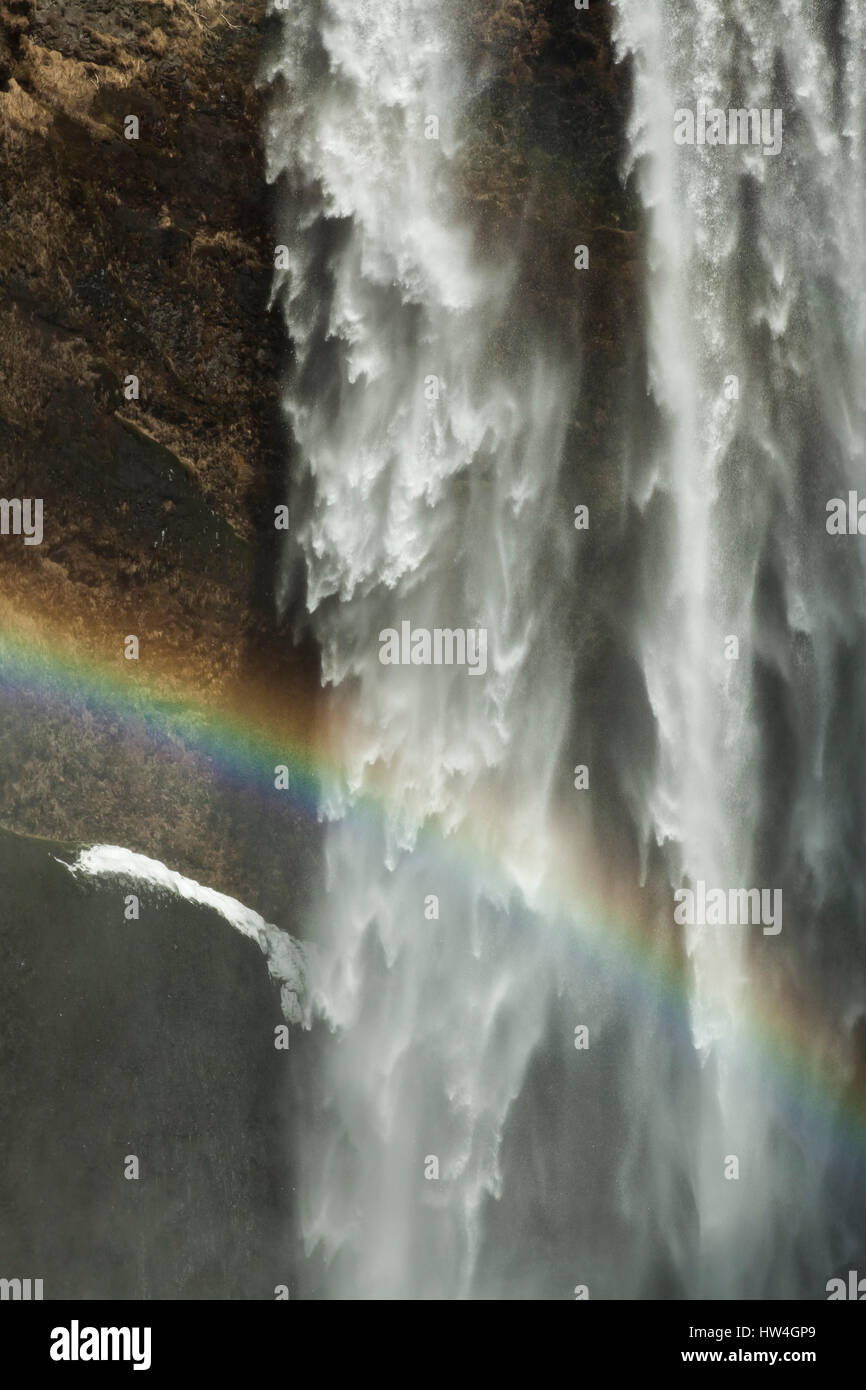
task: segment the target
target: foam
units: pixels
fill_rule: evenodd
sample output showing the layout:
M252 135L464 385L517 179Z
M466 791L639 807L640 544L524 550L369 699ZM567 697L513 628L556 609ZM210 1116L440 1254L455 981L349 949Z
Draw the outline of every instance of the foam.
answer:
M309 1025L308 949L286 933L237 900L182 875L159 861L118 846L96 845L80 852L74 863L64 865L76 877L112 877L144 883L158 892L167 893L218 913L238 931L256 942L267 959L270 976L280 985L282 1010L288 1022Z

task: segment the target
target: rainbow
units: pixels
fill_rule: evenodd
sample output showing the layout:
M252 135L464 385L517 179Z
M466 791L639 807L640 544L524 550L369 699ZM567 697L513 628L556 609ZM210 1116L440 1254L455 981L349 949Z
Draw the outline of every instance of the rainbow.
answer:
M274 796L274 767L284 765L289 771L288 797L305 816L321 820L322 786L341 779L332 739L295 696L282 703L271 690L241 683L231 695L220 689L206 697L188 687L176 669L146 677L140 664L117 657L94 656L55 623L40 614L0 618L0 697L71 713L84 708L110 717L129 737L159 748L164 757L191 756L217 768L220 776L257 793ZM645 894L584 852L577 854L578 831L565 814L551 831L545 886L530 906L554 931L567 933L567 945L577 958L609 972L624 991L652 998L671 1029L690 1029L690 966L675 932L649 926ZM744 1064L779 1101L798 1143L822 1134L864 1149L866 1139L866 1096L846 1081L847 1045L840 1027L829 1025L815 1004L801 994L793 997L776 975L754 969L735 1047ZM457 832L447 833L434 822L424 826L417 844L466 881L479 875L504 902L515 895L502 812L492 804L478 803ZM396 794L386 767L375 766L350 811L360 833L378 836Z

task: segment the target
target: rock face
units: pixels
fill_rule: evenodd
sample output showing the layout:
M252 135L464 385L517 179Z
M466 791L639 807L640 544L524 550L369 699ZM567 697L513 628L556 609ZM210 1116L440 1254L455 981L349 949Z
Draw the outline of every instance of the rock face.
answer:
M272 1045L280 1005L258 949L213 913L143 893L141 922L123 922L122 899L111 887L81 889L44 846L0 832L0 873L4 895L3 929L0 933L0 1093L4 1118L0 1139L0 1278L32 1270L44 1281L44 1299L270 1299L291 1274L286 1256L291 1209L288 1096L289 1054ZM129 1154L140 1162L138 1180L127 1180Z
M145 852L295 928L315 865L314 826L274 789L243 744L259 722L279 730L285 708L296 738L312 705L317 670L274 626L267 584L285 453L277 398L284 342L267 306L273 259L255 77L263 35L262 5L248 3L8 2L0 14L0 497L44 500L44 540L38 547L0 535L0 822L31 835L116 843ZM285 1277L284 1245L292 1200L286 1120L286 1055L273 1048L280 1004L259 949L214 915L143 893L141 922L124 922L122 884L82 892L53 857L55 847L0 832L3 1110L7 1118L0 1152L0 1275L35 1268L49 1298L269 1298ZM201 753L197 736L232 713L238 728ZM141 1158L141 1181L124 1181L124 1155ZM188 702L184 718L143 696ZM127 634L140 638L139 661L123 660ZM123 137L128 115L139 119L139 140ZM140 380L139 400L123 390L131 374Z
M315 664L275 631L269 592L275 537L273 508L281 495L286 453L278 399L283 344L277 317L266 312L274 254L260 150L261 105L255 79L266 27L261 5L247 0L59 3L10 0L1 6L0 91L0 493L7 498L40 497L44 502L44 540L38 548L13 535L0 537L2 631L19 636L48 660L93 659L99 673L189 699L204 710L245 709L253 686L292 709L292 733L305 728L316 682ZM0 818L12 828L72 840L111 839L146 851L199 878L270 906L263 853L236 831L249 813L257 846L270 818L280 823L266 837L273 850L298 817L236 804L212 766L188 758L182 733L136 741L93 700L86 679L65 687L62 674L53 701L6 691L0 709ZM123 638L137 635L141 656L135 668L123 659Z
M237 3L194 7L187 4L43 3L9 3L12 18L2 61L4 340L15 348L14 368L3 370L3 417L25 464L43 468L58 445L66 444L64 483L116 490L102 516L89 516L115 536L127 562L121 573L128 585L158 577L168 560L142 575L133 562L136 545L152 543L183 498L184 482L240 536L251 538L262 478L279 469L281 448L275 409L281 347L276 327L265 312L272 261L259 148L260 105L254 80L262 38L260 5ZM147 533L144 519L119 510L140 468L167 478L162 510ZM141 379L141 400L124 400L123 383L129 373ZM61 515L67 545L79 517ZM128 139L130 115L139 122L138 139Z

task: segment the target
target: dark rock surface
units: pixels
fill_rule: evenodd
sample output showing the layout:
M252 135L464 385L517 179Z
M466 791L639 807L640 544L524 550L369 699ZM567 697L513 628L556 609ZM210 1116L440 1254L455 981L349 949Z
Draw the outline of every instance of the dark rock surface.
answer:
M275 622L271 589L276 539L272 507L282 498L286 451L278 398L284 344L277 316L267 312L273 261L270 205L261 155L262 98L255 84L265 29L263 6L243 0L125 4L12 1L1 6L0 80L0 494L44 499L44 540L29 548L16 536L0 536L0 627L49 659L90 659L99 674L194 703L205 721L229 711L252 725L266 706L293 742L304 742L313 723L318 680L315 654L296 650ZM293 840L311 872L309 830L291 809L275 806L266 785L237 792L212 762L189 759L180 729L167 749L122 737L82 686L48 703L5 696L0 703L0 822L16 830L89 842L106 839L149 853L272 914L285 910L284 858ZM142 653L134 668L123 660L123 638L137 634ZM139 140L124 139L125 117L139 118ZM141 399L125 399L128 376L139 377Z
M318 677L314 657L295 651L274 620L269 583L286 451L277 396L283 345L278 322L266 312L273 256L260 141L261 101L255 86L264 7L241 0L143 3L8 0L0 5L0 495L44 498L44 543L24 548L20 536L0 536L0 822L15 830L75 843L109 841L152 856L296 929L317 862L316 828L244 752L243 735L266 721L301 742L312 721ZM275 1285L289 1282L286 1251L292 1188L286 1110L288 1055L273 1048L280 1003L260 951L214 913L142 894L142 920L126 923L118 885L79 888L44 843L0 833L0 1277L43 1278L46 1298L273 1298ZM200 750L187 731L206 732L230 714L239 721L232 764ZM45 663L46 676L31 680L10 663L7 639ZM140 637L140 661L123 662L123 637ZM128 113L140 119L139 141L122 138ZM127 1154L140 1157L140 1180L122 1175ZM124 399L124 380L140 378L140 401ZM135 697L138 686L168 702L163 710ZM184 719L165 711L180 698L195 711ZM114 705L103 697L110 681L121 693Z
M258 947L209 910L113 882L79 884L53 856L62 852L53 845L0 833L3 909L0 936L0 1049L3 1123L0 1129L0 1277L43 1279L45 1299L273 1299L275 1286L290 1283L288 1228L292 1191L286 1101L292 1053L274 1049L274 1026L281 1022L278 997ZM124 894L133 890L141 896L141 919L124 921ZM139 1159L139 1179L124 1177L128 1156Z

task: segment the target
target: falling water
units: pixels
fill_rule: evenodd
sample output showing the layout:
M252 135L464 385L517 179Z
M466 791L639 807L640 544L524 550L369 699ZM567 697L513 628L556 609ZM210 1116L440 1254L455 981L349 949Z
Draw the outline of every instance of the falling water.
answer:
M634 60L630 168L635 171L647 219L648 390L658 410L658 436L635 471L635 497L643 511L663 514L664 558L648 563L637 645L659 738L658 770L647 817L654 840L667 848L672 883L780 887L785 905L783 934L759 940L755 926L690 929L693 1037L703 1059L702 1148L695 1179L701 1227L697 1296L815 1296L832 1265L825 1183L830 1157L820 1126L807 1141L740 1044L757 972L777 977L781 989L816 994L843 1024L863 1005L863 979L842 976L838 962L841 908L849 930L862 929L863 827L856 784L862 777L861 716L846 705L863 687L862 655L854 675L844 669L855 640L862 645L863 553L825 534L825 501L864 481L864 18L862 0L823 6L807 0L616 0L619 56ZM711 108L781 112L782 151L768 155L761 145L679 145L674 140L675 115L701 101ZM724 1155L739 1157L740 1180L721 1180ZM842 824L843 806L857 817L857 826Z
M284 220L290 267L281 290L295 359L286 405L302 464L296 501L308 596L326 681L335 687L334 757L346 774L326 790L328 883L316 936L321 955L318 1005L334 1032L317 1064L318 1114L301 1142L301 1218L305 1247L324 1258L329 1297L461 1297L470 1289L485 1197L498 1191L501 1130L540 1034L549 979L531 924L521 918L518 888L528 897L544 874L546 817L565 724L570 661L562 630L570 519L558 510L556 481L562 454L569 376L519 331L509 267L484 265L460 205L456 172L469 85L454 10L445 0L339 0L323 9L303 7L288 17L275 70L286 83L270 137L272 174L284 176L289 206ZM382 665L379 634L409 621L413 628L487 630L487 669ZM431 821L456 838L472 806L499 807L496 852L511 874L489 882L480 868L459 875L418 843L418 832ZM387 768L389 808L379 819L353 814ZM439 1183L424 1180L432 1159L439 1163Z
M328 871L314 922L316 1036L307 1044L297 1118L300 1296L336 1298L566 1297L583 1280L597 1297L820 1296L825 1278L856 1248L851 1165L828 1124L815 1122L756 1059L745 1038L757 980L788 1005L807 995L839 1023L841 1076L864 982L841 965L864 912L864 778L864 567L856 541L826 535L825 502L864 482L864 5L781 0L615 0L615 46L633 81L627 169L643 203L646 388L654 427L625 441L618 480L640 516L637 597L628 637L654 731L651 780L624 779L621 798L642 847L645 900L655 905L685 883L783 889L784 930L764 937L759 926L688 928L689 1019L681 1032L645 985L637 993L568 951L574 927L543 907L562 847L562 800L573 760L576 596L567 423L579 396L574 364L522 326L516 255L483 256L461 184L461 155L478 82L453 0L332 0L291 8L270 65L269 171L282 196L276 290L293 350L284 403L293 438L291 528L279 582L284 607L302 579L327 687L333 776L324 790ZM673 112L704 99L714 106L783 110L783 150L677 146ZM488 669L381 664L381 633L411 627L486 630ZM600 1041L581 1073L569 1072L561 1039L588 1016ZM615 713L586 740L617 736Z

